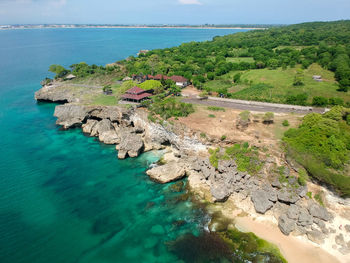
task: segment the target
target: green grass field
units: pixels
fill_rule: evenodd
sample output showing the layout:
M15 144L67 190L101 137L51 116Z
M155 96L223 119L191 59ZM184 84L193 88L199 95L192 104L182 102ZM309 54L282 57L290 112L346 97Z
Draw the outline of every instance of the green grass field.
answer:
M236 85L232 82L233 76L238 72L234 71L229 73L219 78L219 79L207 82L204 86L213 90L216 91L223 87L228 89L228 91L232 93L235 98L245 99L250 100L250 99L275 102L284 102L286 97L290 95L294 95L302 93L306 93L308 96L308 102L311 103L313 97L318 96L322 96L328 98L335 97L342 98L346 102L350 102L350 92L345 93L337 91L338 85L334 78L334 73L324 69L317 64L312 64L308 69L304 70L304 86L293 86L293 82L298 68L290 68L283 70L281 67L275 70L265 69L250 70L242 72L241 80L241 84ZM273 88L265 91L250 90L250 84L257 84L259 83L264 83L273 86ZM312 77L314 75L321 75L324 80L321 82L314 81Z

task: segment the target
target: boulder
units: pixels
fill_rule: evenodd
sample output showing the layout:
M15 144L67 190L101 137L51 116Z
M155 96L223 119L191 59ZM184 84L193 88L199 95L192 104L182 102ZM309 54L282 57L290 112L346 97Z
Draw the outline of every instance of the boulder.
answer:
M283 234L288 235L294 230L296 226L295 221L289 218L288 218L286 214L282 214L279 218L278 221L278 225L280 229Z
M323 233L315 229L314 230L308 231L307 232L307 236L309 240L320 245L324 243L325 242L324 239L325 237Z
M335 237L335 243L340 246L346 246L346 242L345 242L343 234L339 233L341 234L339 234L336 236Z
M99 140L104 143L107 144L118 144L120 141L120 139L116 132L113 130L109 130L111 131L103 132L103 133L99 135Z
M83 131L85 133L91 134L93 127L99 122L96 120L92 119L88 119L86 123L82 125Z
M105 132L107 132L115 129L114 128L114 127L109 119L104 119L98 122L92 127L91 132L91 136L97 136Z
M215 184L211 184L210 190L214 201L217 202L222 202L226 201L231 194L232 193L230 189L223 183L217 183Z
M87 110L86 110L85 106L65 104L67 105L59 105L55 107L54 116L58 118L56 122L56 124L63 126L64 129L68 129L72 127L80 126L83 122L88 114Z
M234 160L219 160L218 165L218 171L221 173L227 172L233 168L236 168L236 164Z
M142 138L138 134L127 132L125 130L120 133L120 143L121 144L117 145L116 149L123 152L127 152L128 156L131 157L137 157L141 152L144 146L144 144ZM118 159L119 157L119 152L118 154Z
M300 208L299 213L298 221L297 224L306 227L304 226L309 226L313 224L313 217L309 214L308 210L304 208Z
M185 167L183 163L177 162L174 160L163 165L154 167L146 172L149 177L153 180L157 182L162 184L175 181L181 179L186 176L186 172Z
M281 187L282 189L282 186L278 178L275 178L272 182L271 184L272 186L280 189Z
M317 218L313 218L314 223L319 227L324 234L328 234L329 232L329 230L327 229L325 224L324 221Z
M123 150L119 150L118 153L118 159L125 159L127 156L127 151Z
M267 210L269 210L273 205L273 201L272 203L269 199L269 193L268 193L265 191L260 189L258 190L253 192L251 196L251 199L254 205L256 212L263 214L265 214Z
M302 186L298 187L296 191L298 195L302 198L305 197L308 191L308 189L306 185L304 186Z
M307 233L307 231L304 227L297 225L296 225L295 229L292 234L292 235L297 236L303 235Z
M287 212L287 216L291 219L296 220L299 218L299 207L296 205L292 204L292 206L291 204Z
M310 202L308 206L308 210L310 214L314 217L321 219L325 221L329 221L332 217L330 213L327 210L327 209L314 202Z
M277 194L277 197L279 201L287 203L296 203L300 198L298 194L293 190L292 189L282 188L284 189L280 189Z
M345 225L344 227L346 231L346 232L350 233L350 225L346 224L348 225Z

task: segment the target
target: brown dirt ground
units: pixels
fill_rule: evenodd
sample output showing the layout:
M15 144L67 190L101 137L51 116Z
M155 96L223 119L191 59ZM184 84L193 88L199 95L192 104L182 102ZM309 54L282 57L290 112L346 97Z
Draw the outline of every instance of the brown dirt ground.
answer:
M228 138L224 141L231 142L247 142L258 147L266 147L270 149L272 147L275 151L281 152L279 143L285 131L292 127L297 127L301 121L302 115L287 113L283 113L275 114L274 123L269 125L263 124L262 119L264 113L258 112L251 112L251 120L252 120L247 129L241 130L236 128L236 121L241 110L227 109L226 107L225 112L221 111L210 111L206 106L200 105L195 105L196 112L185 118L179 118L178 122L183 124L192 130L197 132L206 134L207 137L219 139L224 135ZM290 124L289 128L282 125L283 120L288 120ZM209 115L215 115L215 117L209 117ZM253 119L259 121L253 123Z

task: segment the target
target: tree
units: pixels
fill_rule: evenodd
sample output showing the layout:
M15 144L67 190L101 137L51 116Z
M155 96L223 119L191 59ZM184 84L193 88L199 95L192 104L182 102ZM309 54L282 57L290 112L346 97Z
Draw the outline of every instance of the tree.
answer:
M241 79L241 77L242 73L236 73L233 78L234 83L238 83L236 84L240 83Z
M146 90L156 90L154 89L159 88L163 86L161 82L156 80L146 80L146 81L140 84L139 85L140 88Z
M297 69L297 72L294 78L293 85L296 86L303 86L304 84L304 77L303 70L301 69Z
M208 80L214 80L215 76L216 75L212 72L208 72L207 75Z
M109 95L113 93L111 86L112 85L105 85L103 88L103 92L107 95Z
M177 95L181 94L181 88L178 86L174 84L169 88L169 91L170 93L176 95L174 96L179 96Z
M55 73L56 75L55 74L55 79L60 78L61 78L67 75L70 71L66 69L62 66L57 64L54 64L49 67L49 71Z
M268 64L269 69L277 69L279 65L279 61L277 59L273 58L271 59L269 59L267 64Z

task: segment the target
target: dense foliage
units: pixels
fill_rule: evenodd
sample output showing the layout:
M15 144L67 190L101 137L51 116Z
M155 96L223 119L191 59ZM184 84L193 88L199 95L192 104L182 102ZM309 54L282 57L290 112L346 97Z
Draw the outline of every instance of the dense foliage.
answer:
M335 72L335 76L339 83L339 90L346 91L350 85L350 21L338 21L336 22L321 22L307 23L263 30L257 30L220 37L216 37L211 41L186 43L178 47L154 50L137 58L131 57L123 62L129 73L181 75L191 79L196 86L201 87L204 82L227 73L233 70L241 70L265 68L275 69L279 67L285 68L288 66L293 67L297 64L301 64L304 69L313 63L318 63L325 68ZM252 62L246 61L234 62L236 57L246 57L253 58ZM303 84L301 71L296 77L295 82L296 86ZM239 75L234 78L234 82L239 82ZM227 58L231 58L232 62Z
M149 104L148 107L149 111L153 114L156 114L160 116L164 119L167 119L173 117L186 117L190 114L194 112L194 108L192 104L183 103L176 99L172 97L164 98L165 99L155 97L154 99L153 97L153 103Z
M314 178L332 185L343 195L350 195L350 178L349 171L350 149L350 126L347 120L350 115L350 110L337 105L330 111L323 115L314 113L309 114L305 116L302 123L299 128L293 128L288 130L285 134L283 141L285 142L288 154L295 158Z

